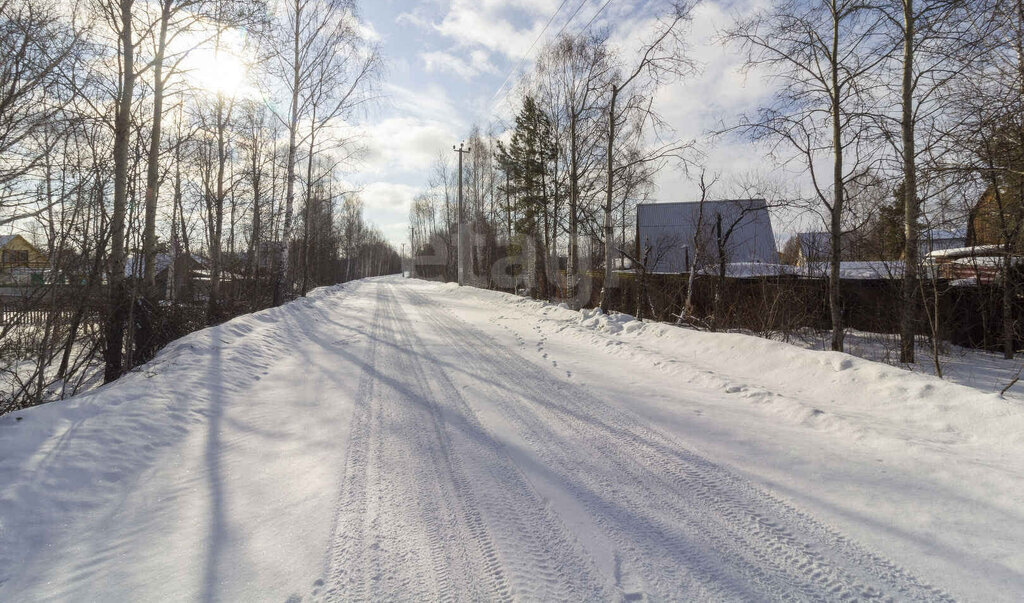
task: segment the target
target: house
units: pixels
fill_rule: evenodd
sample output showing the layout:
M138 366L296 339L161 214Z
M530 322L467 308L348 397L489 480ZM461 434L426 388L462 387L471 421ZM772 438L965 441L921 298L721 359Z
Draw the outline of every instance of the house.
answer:
M1004 225L1009 232L1018 232L1017 223L1024 215L1021 198L1014 186L1000 187L1000 196L995 194L996 189L990 185L983 193L977 203L972 209L968 221L968 230L965 246L983 246L1000 244L1004 243ZM1018 234L1018 240L1010 242L1019 251L1022 247Z
M778 264L775 240L765 199L738 199L732 200L638 204L637 209L637 237L642 250L649 250L647 257L649 272L678 273L688 272L695 262L703 266L719 263L720 252L727 263L748 263ZM695 253L699 247L701 256L695 260ZM698 221L702 225L698 233Z
M797 234L798 246L797 265L802 267L829 261L831 250L831 233L824 231L817 232L805 232Z
M981 245L958 248L952 248L937 250L928 254L927 259L934 268L934 272L938 278L947 279L963 284L990 284L995 282L1001 277L1007 255L1005 248L1000 245ZM1021 263L1021 255L1011 254L1010 261L1015 266Z
M967 246L967 229L961 229L947 230L934 228L926 230L920 233L919 246L919 256L923 258L927 256L932 252L950 249L959 249Z
M189 300L198 298L208 285L208 260L195 254L178 253L175 257L168 253L157 253L154 260L156 287L161 299L172 300ZM128 258L125 265L125 276L130 279L142 279L144 266L142 254L135 254Z
M17 234L0 235L0 284L11 285L19 285L42 284L44 275L49 266L49 261L46 255L37 249L23 237Z

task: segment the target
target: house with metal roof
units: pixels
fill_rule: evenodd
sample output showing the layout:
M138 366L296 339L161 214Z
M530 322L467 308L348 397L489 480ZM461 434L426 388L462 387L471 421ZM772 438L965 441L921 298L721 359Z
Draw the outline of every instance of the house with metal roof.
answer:
M719 263L719 249L726 263L745 263L778 264L778 254L767 205L764 199L738 199L732 200L638 204L637 209L637 231L641 252L649 248L648 259L649 271L659 273L686 273L697 263L699 268ZM695 258L698 247L700 251L699 258Z

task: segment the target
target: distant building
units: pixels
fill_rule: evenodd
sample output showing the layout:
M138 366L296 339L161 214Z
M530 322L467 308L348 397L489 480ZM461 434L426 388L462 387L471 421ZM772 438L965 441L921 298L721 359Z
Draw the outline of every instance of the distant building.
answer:
M930 252L927 256L927 260L934 268L934 272L938 278L949 279L959 284L990 284L998 281L1002 274L1007 254L1005 248L1000 245L982 245L957 248L947 248ZM1010 253L1010 261L1012 265L1019 266L1022 258L1019 254Z
M817 232L806 232L797 234L798 247L797 266L803 266L814 265L820 263L829 261L831 250L831 233L824 231Z
M257 268L262 271L270 270L276 267L278 256L282 247L280 241L259 241L256 249L257 263Z
M154 260L156 288L162 300L190 300L204 297L209 284L208 261L204 258L195 254L180 253L173 257L168 253L157 253ZM144 271L143 258L140 254L129 256L125 265L125 276L130 279L141 279Z
M959 249L967 246L967 229L946 230L942 229L930 229L921 232L919 242L919 256L923 258L936 251L940 251L950 249Z
M968 232L966 239L965 246L983 246L1004 244L1004 224L1012 225L1022 213L1020 194L1017 194L1016 187L1000 187L1000 195L996 195L996 189L990 185L983 193L975 206L971 210L968 221ZM1016 240L1010 242L1015 251L1023 251L1019 235ZM1015 229L1010 228L1010 233Z
M778 264L778 255L766 202L762 199L741 199L735 200L707 201L703 202L703 217L700 233L697 229L701 207L701 202L684 202L641 204L637 205L637 235L642 248L650 247L648 262L650 272L681 273L689 271L694 263L694 253L699 245L702 256L696 260L701 266L718 263L720 247L724 252L724 260L728 263Z
M49 261L46 255L41 252L20 235L13 234L9 235L0 235L0 284L7 285L22 285L43 284L44 275L49 266Z

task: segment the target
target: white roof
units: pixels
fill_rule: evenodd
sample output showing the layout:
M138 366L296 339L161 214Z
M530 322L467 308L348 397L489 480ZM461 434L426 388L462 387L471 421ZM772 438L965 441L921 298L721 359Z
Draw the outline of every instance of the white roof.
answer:
M888 261L875 260L877 261L846 261L840 262L840 278L855 280L881 280L903 278L903 264L902 260ZM826 262L813 262L801 268L804 276L823 277L830 275L830 264Z
M947 257L981 257L995 255L1001 255L1004 251L1003 246L999 245L982 245L984 246L962 247L936 250L929 253L928 257L934 258Z

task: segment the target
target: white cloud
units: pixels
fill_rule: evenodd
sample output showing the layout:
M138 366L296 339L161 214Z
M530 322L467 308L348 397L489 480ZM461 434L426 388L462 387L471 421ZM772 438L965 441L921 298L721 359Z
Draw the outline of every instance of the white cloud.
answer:
M367 184L363 188L360 195L364 203L364 215L365 219L377 226L396 249L400 249L401 243L407 240L408 216L409 205L413 197L420 189L412 186L391 182L380 181Z
M434 51L421 53L421 58L427 71L436 72L449 72L467 80L482 73L497 73L496 67L490 63L488 53L481 50L470 52L468 61L454 54L441 51Z
M378 212L383 211L392 212L396 210L401 210L403 214L407 212L411 200L420 189L409 185L381 181L368 184L364 186L360 194L366 210Z
M382 120L365 129L371 153L359 178L367 188L367 215L383 228L393 243L404 239L409 200L427 184L432 162L467 133L473 119L486 121L500 117L511 118L517 107L492 94L509 69L520 61L562 0L421 0L387 25L381 23L388 44L394 44L400 68L393 72L395 83L385 86L391 101ZM725 3L714 0L696 5L689 35L692 58L703 67L701 73L661 88L654 105L680 138L700 140L706 153L701 163L725 180L752 173L767 174L780 173L763 148L738 137L720 138L711 143L705 133L735 122L740 113L756 109L774 88L759 72L744 73L744 58L738 49L720 46L714 35L763 0L736 0ZM634 0L615 0L594 21L591 29L612 28L612 40L626 65L633 61L642 43L649 38L656 16L667 4ZM656 199L666 201L693 198L697 193L691 177L670 165L658 175ZM532 52L530 58L555 35L579 3L575 1L567 3ZM592 0L585 4L567 31L578 32L605 3ZM787 177L796 186L807 178L792 172ZM395 36L390 24L397 24L403 35ZM531 68L529 60L523 60L523 73ZM439 78L441 73L456 77Z
M388 101L383 118L362 127L362 138L367 151L362 159L361 172L371 178L386 174L394 181L425 182L432 163L440 151L451 148L452 143L458 141L468 127L465 115L457 110L448 95L446 89L435 83L418 89L413 89L395 85L386 85Z
M771 89L759 72L743 73L744 57L737 49L721 45L716 39L716 33L732 24L738 13L728 12L720 4L704 3L695 8L687 36L690 41L689 56L698 65L698 72L662 87L656 95L654 108L674 131L674 138L698 141L705 153L701 162L711 173L721 175L724 179L754 172L763 172L768 166L764 151L748 141L730 137L711 142L708 134L736 121L740 114L757 106ZM623 64L628 66L635 62L644 43L649 40L658 22L651 10L627 15L614 14L608 18L617 23L609 43L616 48ZM657 200L676 201L694 198L699 193L693 180L700 171L688 175L680 169L665 169L655 178L659 189Z
M365 174L390 174L394 176L405 174L415 180L426 181L431 164L441 150L448 149L459 136L452 128L450 124L433 120L423 120L411 117L391 117L377 123L367 129L368 145L368 152L363 161Z
M373 24L365 20L359 20L357 25L360 36L365 40L374 43L382 41L382 37Z
M434 27L442 35L463 46L479 46L517 60L523 57L542 30L549 17L561 3L556 0L452 0L448 12Z
M446 89L439 84L431 84L413 89L391 84L385 86L385 92L393 115L400 115L414 117L424 120L433 120L455 124L462 124L464 117L455 106L450 98Z

